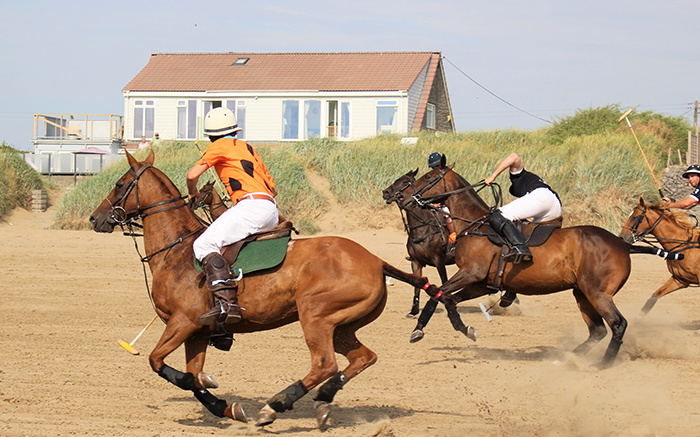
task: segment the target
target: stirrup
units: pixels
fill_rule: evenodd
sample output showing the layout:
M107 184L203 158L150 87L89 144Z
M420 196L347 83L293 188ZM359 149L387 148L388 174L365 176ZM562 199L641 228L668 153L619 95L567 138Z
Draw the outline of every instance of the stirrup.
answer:
M508 262L512 262L514 264L518 264L524 262L532 262L533 257L529 250L526 246L524 250L517 246L513 246L512 250L503 256L504 261Z

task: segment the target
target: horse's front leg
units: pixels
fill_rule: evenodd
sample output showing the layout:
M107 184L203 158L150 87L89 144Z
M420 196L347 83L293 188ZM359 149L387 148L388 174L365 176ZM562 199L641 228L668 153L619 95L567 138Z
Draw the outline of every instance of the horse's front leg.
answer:
M213 414L219 417L227 416L242 421L241 416L245 416L243 412L239 414L234 406L229 407L226 402L217 398L208 392L207 388L215 388L219 386L212 377L202 373L208 339L204 338L188 341L192 336L201 331L202 327L193 320L181 313L176 313L171 316L159 341L149 356L149 362L153 370L160 376L183 390L192 391L197 399ZM184 373L165 364L164 359L186 341L187 372Z
M439 297L431 296L431 298L422 311L415 329L412 333L409 340L412 343L419 341L424 337L423 329L427 324L436 308L439 299L442 298L445 302L445 306L448 317L454 329L465 334L469 339L476 340L474 329L470 326L465 326L462 321L460 316L456 308L456 304L460 301L455 299L450 294L461 289L473 282L473 275L469 272L460 269L456 274L441 286L438 290Z
M652 308L655 304L658 299L679 289L688 287L688 285L684 283L679 282L674 276L670 277L665 284L652 294L643 307L641 311L642 316L646 315Z
M423 336L423 329L427 324L437 308L438 300L433 298L429 299L421 313L416 326L409 340L412 343L419 341ZM445 284L448 280L446 269L444 261L438 261L436 264L436 268L441 279L441 284ZM416 288L416 295L414 299L414 303L416 310L415 314L418 314L418 296L420 292L420 288Z
M421 288L414 288L414 293L412 305L410 312L406 317L413 317L419 314L420 308L420 298ZM411 263L412 272L418 276L422 276L423 265L419 262L413 259L412 258Z
M208 391L209 388L217 388L220 386L213 377L207 373L203 372L203 368L206 355L206 351L209 341L208 335L207 337L196 336L185 341L186 360L187 362L186 373L196 375L195 384L196 388L194 391L195 397L213 414L218 417L227 417L247 424L247 417L242 407L235 401L229 406L225 400L219 399Z

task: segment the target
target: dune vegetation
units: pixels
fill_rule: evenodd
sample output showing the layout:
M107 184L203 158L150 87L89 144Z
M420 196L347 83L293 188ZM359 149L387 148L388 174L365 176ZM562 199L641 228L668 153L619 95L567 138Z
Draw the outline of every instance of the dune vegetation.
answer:
M29 166L24 160L18 151L3 142L0 146L0 220L14 209L19 207L27 209L31 207L32 197L32 190L45 188L45 183L42 179L41 175Z
M502 158L514 150L523 157L526 167L538 174L557 191L563 201L565 225L589 224L603 227L615 233L640 194L654 202L659 199L656 187L637 145L627 126L616 121L622 112L615 104L601 108L588 109L556 122L552 126L534 131L504 130L437 135L421 132L416 146L401 146L401 136L387 135L351 142L343 142L325 138L274 146L255 145L278 184L280 212L305 233L314 233L318 228L318 219L328 207L328 198L310 182L309 171L328 179L334 199L353 213L367 215L369 224L372 211L392 209L383 202L381 192L397 178L410 170L419 168L419 175L427 170L427 156L433 152L444 153L457 172L474 184L488 176ZM63 198L57 210L54 227L62 229L89 229L88 215L113 188L114 183L128 168L125 160L108 168L98 175L82 181ZM669 149L685 149L685 139L690 126L681 119L646 113L634 117L633 126L650 165L660 181ZM201 154L192 143L181 142L157 149L155 165L166 173L184 194L186 172ZM503 174L495 181L503 186L504 202L509 201L507 174ZM145 159L145 152L138 152L136 158ZM208 173L200 179L202 183L212 176ZM493 200L485 197L486 202L491 204Z

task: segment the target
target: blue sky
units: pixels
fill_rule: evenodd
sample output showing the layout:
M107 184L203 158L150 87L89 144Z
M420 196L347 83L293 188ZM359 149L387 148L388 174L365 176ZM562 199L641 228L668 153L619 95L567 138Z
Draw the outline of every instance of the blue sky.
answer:
M0 3L0 140L24 150L31 150L34 113L123 113L122 88L146 65L152 52L441 51L457 129L463 131L515 128L530 130L547 125L546 121L575 114L576 110L613 104L693 119L692 103L699 98L698 85L700 58L697 53L700 4L697 0L653 1L525 1L373 1L333 2L312 0L243 2L239 1L132 1L112 2L90 1L45 2L29 0Z

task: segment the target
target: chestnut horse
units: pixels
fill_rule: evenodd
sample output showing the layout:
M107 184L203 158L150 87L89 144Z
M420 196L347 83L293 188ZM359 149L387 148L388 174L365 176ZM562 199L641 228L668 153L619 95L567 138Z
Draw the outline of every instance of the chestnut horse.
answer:
M273 329L296 321L300 322L311 357L311 370L307 375L268 400L259 413L257 425L262 426L273 422L279 413L291 409L294 402L322 383L315 400L316 417L320 428L324 427L335 395L346 383L377 360L377 355L357 340L356 331L375 320L383 311L387 298L385 275L416 286L427 286L427 280L394 268L351 240L338 237L319 237L289 241L286 258L279 266L245 276L238 284L239 302L243 310L243 321L226 327L234 333L251 332ZM192 241L203 231L203 226L169 178L153 166L154 156L152 151L142 163L126 153L130 169L116 183L115 187L89 218L96 232L112 232L115 226L136 217L142 220L145 252L152 277L152 298L157 313L166 323L165 330L149 357L150 367L160 376L182 389L192 391L197 399L214 415L247 421L245 414L237 404L230 405L210 393L207 389L219 387L216 381L203 371L206 351L214 327L198 325L196 317L213 306L213 299L194 267ZM164 359L184 342L187 372L178 371L165 364ZM335 352L345 356L349 362L345 369L338 371Z
M531 263L507 264L502 279L502 289L523 295L543 295L571 289L589 332L588 338L573 350L577 354L585 354L607 334L605 320L613 334L599 367L610 367L617 356L628 323L613 302L613 296L622 288L629 276L631 268L630 245L604 229L592 226L577 226L555 229L545 244L531 248L534 259ZM449 168L434 169L417 180L414 186L406 187L403 208L418 207L422 204L441 202L448 206L453 216L458 236L455 258L459 271L437 290L430 286L427 291L432 295L440 295L455 329L465 332L455 306L460 301L472 299L495 292L488 286L495 283L501 247L491 243L486 235L490 210L466 180Z
M403 198L402 192L408 187L415 183L416 170L407 173L399 178L391 185L382 191L383 197L387 204L396 202L400 212L408 237L406 245L413 273L422 276L422 269L426 266L433 266L437 269L442 284L448 280L446 265L454 265L454 252L448 252L448 233L446 229L444 216L432 209L414 208L407 210L403 209L400 203ZM415 288L412 307L408 316L416 316L419 312L421 288ZM437 305L437 300L430 300L428 305Z
M619 236L630 244L639 241L646 241L645 236L652 235L663 248L668 251L679 252L684 256L680 259L672 258L667 259L667 267L671 275L664 285L653 293L641 310L643 316L648 313L659 298L677 290L688 287L692 284L700 284L700 249L699 239L700 231L695 227L696 223L689 222L687 214L682 211L672 211L662 208L658 205L646 205L642 197L623 226Z

